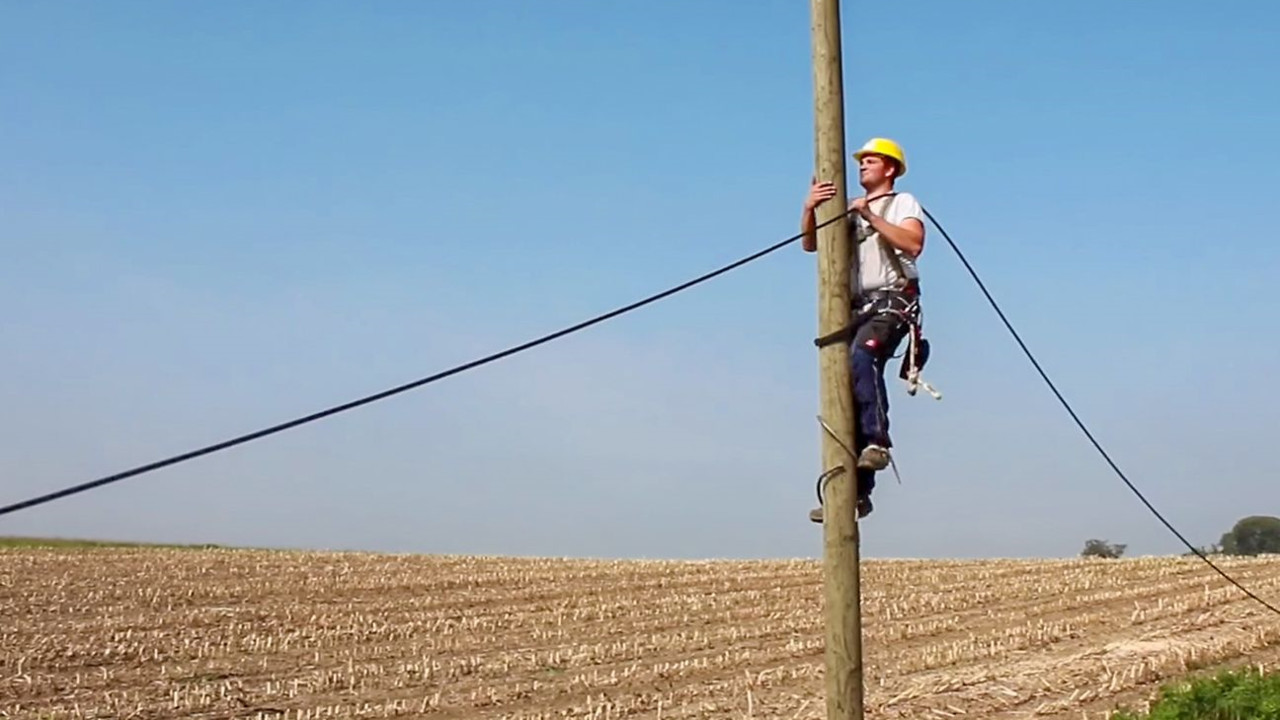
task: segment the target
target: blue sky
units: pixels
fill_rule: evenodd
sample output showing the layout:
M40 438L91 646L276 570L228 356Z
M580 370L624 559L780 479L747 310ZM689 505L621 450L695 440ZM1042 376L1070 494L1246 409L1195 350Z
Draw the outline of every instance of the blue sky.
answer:
M814 159L808 5L786 2L564 2L548 3L0 3L0 300L4 309L0 505L132 467L419 378L628 303L793 235ZM904 183L953 235L1052 377L1132 480L1194 543L1210 543L1247 513L1280 513L1273 388L1280 361L1275 298L1264 286L1280 269L1269 213L1280 178L1280 104L1271 88L1280 65L1279 7L1241 2L1225 13L1203 4L936 2L844 5L848 146L882 134L904 143L912 166ZM551 344L382 402L207 457L0 519L0 533L427 552L643 557L820 557L821 528L807 521L819 459L815 260L795 245L717 280ZM867 557L1074 556L1092 536L1128 543L1131 554L1180 552L1181 546L1111 473L1025 360L941 236L931 226L923 259L927 331L936 348L926 376L946 395L940 403L890 384L901 484L884 474L862 540Z

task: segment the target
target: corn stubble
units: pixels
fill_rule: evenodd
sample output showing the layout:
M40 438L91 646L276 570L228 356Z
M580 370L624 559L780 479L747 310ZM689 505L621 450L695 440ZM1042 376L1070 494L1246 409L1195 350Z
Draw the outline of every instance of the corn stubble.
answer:
M280 720L413 717L548 720L555 718L823 718L823 632L821 564L815 561L622 562L217 550L0 550L0 717L57 720L89 718L258 718ZM1280 654L1280 623L1193 557L1107 561L866 561L863 575L867 705L869 718L1103 718L1109 703L1152 695L1158 684L1199 668ZM1280 569L1262 559L1227 558L1222 566L1264 597L1280 598Z

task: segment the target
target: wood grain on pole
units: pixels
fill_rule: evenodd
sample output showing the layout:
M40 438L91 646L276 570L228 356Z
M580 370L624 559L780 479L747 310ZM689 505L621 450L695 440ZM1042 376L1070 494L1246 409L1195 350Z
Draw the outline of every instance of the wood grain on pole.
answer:
M828 720L863 720L862 635L861 631L859 534L856 513L856 459L820 425L824 471L838 466L844 468L826 482L824 509L824 579L826 624L825 687ZM820 225L848 207L848 191L846 182L839 0L811 0L816 142L816 179L836 183L837 194L817 209L816 220ZM817 230L819 336L844 328L850 322L850 276L857 268L857 260L850 252L847 216ZM820 415L846 446L854 450L855 421L847 343L836 343L819 349Z

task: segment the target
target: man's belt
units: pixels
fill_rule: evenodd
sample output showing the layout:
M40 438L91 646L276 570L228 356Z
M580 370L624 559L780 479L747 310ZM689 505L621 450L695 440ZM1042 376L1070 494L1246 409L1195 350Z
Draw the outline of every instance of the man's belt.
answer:
M895 298L904 296L914 298L920 295L919 279L911 279L900 285L867 291L852 297L852 303L855 308L872 301Z
M863 308L875 301L903 297L919 297L919 282L915 279L911 279L902 285L865 292L854 297L852 302L854 313L848 326L815 339L814 343L816 347L821 348L832 344L844 342L851 342L858 326L870 317L881 311L876 308L859 312Z

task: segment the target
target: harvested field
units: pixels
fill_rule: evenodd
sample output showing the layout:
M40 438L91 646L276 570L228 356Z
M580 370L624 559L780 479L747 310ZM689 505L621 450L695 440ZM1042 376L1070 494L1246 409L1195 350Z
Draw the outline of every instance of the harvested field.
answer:
M448 718L824 718L821 565L814 561L594 561L227 550L57 549L0 549L0 717L17 718ZM1280 656L1280 618L1269 615L1195 557L1108 561L867 561L863 572L868 718L1102 718L1117 699L1138 702L1163 681L1193 670L1242 661L1267 663ZM1275 560L1223 558L1221 566L1266 599L1280 600L1280 567Z

